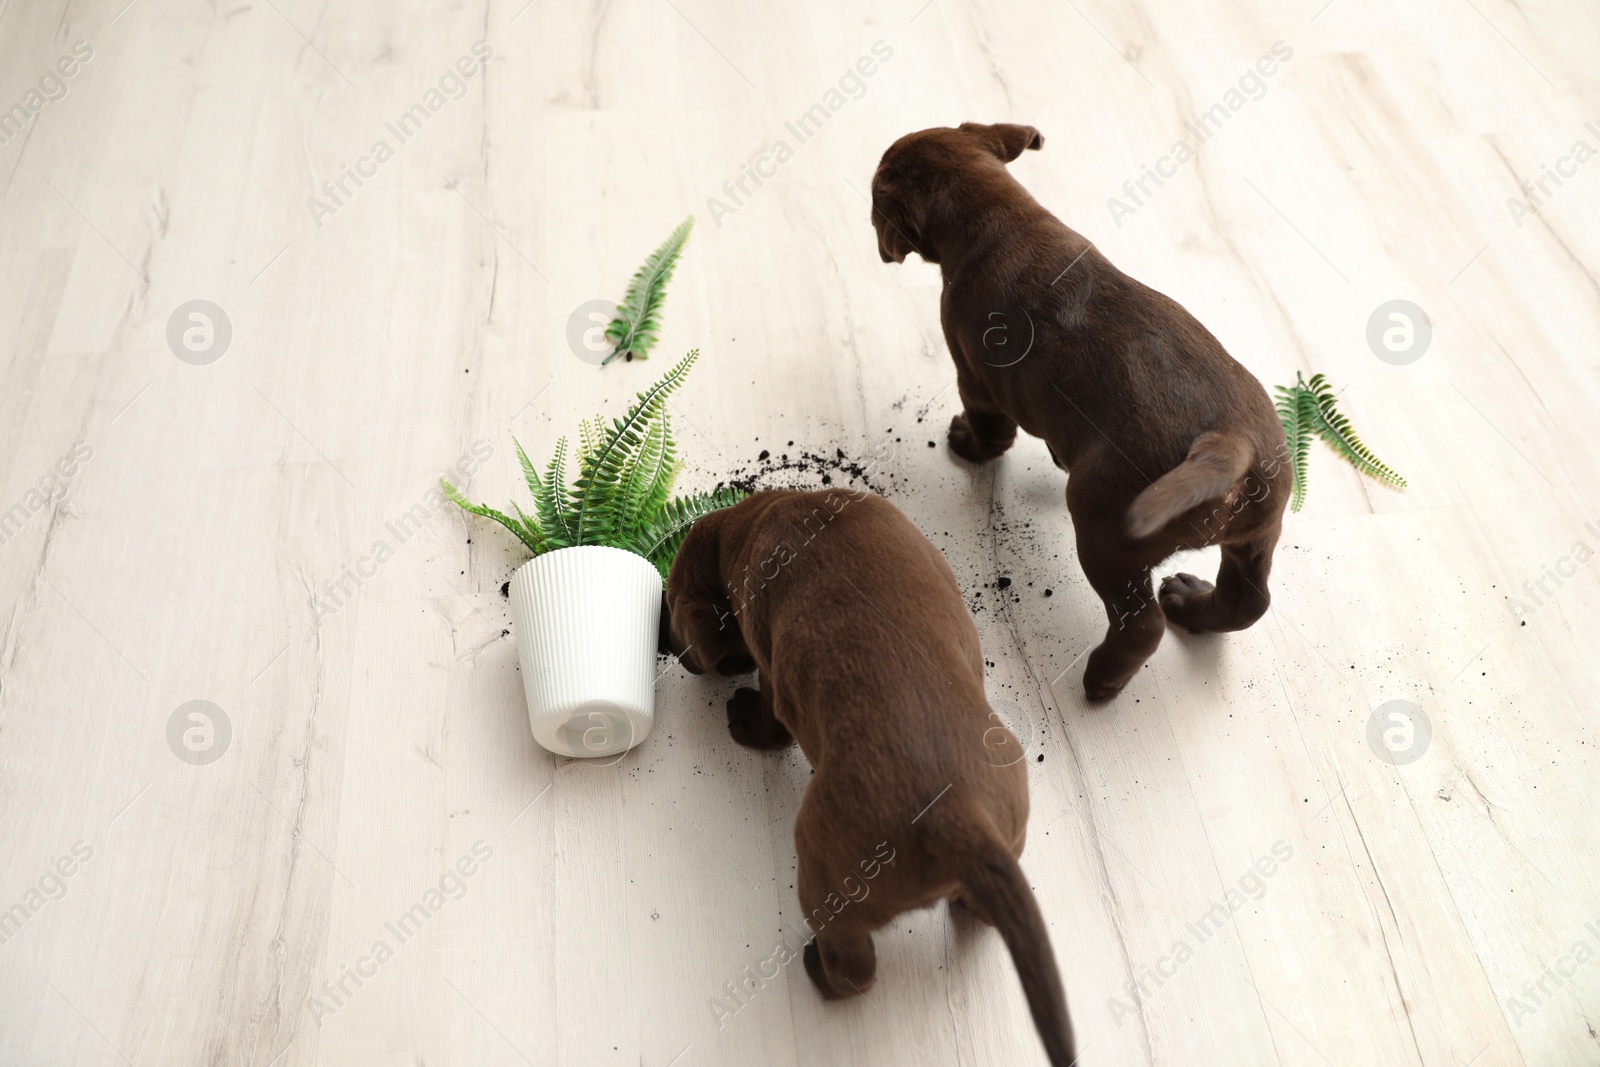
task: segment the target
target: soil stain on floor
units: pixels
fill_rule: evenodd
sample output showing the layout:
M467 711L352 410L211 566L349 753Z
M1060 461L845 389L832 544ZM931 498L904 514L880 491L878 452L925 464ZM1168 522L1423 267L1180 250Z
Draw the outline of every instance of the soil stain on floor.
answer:
M859 459L849 456L841 448L834 448L831 454L812 450L789 441L784 445L761 449L755 460L733 466L724 480L717 483L717 488L731 487L749 492L773 488L813 488L838 484L862 486L881 495L885 494L886 482L895 476L875 471L873 459Z

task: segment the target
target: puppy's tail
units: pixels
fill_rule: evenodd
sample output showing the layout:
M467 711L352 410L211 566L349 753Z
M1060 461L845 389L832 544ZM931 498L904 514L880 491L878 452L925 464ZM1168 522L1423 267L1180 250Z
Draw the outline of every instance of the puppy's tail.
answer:
M1206 432L1195 439L1184 461L1163 475L1135 498L1126 516L1125 529L1135 538L1147 537L1164 527L1172 519L1199 504L1222 495L1248 470L1253 458L1253 448L1242 437L1226 432Z
M1072 1067L1076 1062L1075 1042L1063 988L1044 921L1021 868L1001 840L987 812L952 789L950 797L931 811L920 841L925 850L955 868L964 892L994 922L1010 953L1051 1067Z

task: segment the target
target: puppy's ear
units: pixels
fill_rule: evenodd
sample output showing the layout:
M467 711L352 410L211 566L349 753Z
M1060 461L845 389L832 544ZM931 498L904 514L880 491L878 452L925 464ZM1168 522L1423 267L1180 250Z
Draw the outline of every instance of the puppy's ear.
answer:
M691 673L702 674L716 667L736 642L738 624L727 596L720 569L721 529L730 509L722 509L702 517L692 525L674 561L667 584L666 599L669 606L669 644L673 653Z
M1013 161L1026 149L1038 150L1042 148L1042 136L1034 126L1004 123L988 125L972 123L965 123L960 126L960 130L976 138L993 154L1006 163Z
M916 243L918 227L913 206L906 203L908 196L901 193L896 183L882 179L873 183L872 221L877 234L880 257L883 262L901 263L912 252L921 252Z

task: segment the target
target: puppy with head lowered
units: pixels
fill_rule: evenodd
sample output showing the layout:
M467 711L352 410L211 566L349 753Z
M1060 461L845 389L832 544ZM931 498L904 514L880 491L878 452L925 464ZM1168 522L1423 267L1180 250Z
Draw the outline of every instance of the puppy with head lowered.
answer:
M1051 1065L1065 1067L1075 1059L1070 1021L1046 926L1017 860L1024 844L1029 795L1022 749L987 704L980 641L952 572L937 549L890 503L865 492L772 490L697 520L677 556L667 584L671 649L691 672L759 670L759 692L741 687L727 705L730 734L738 743L765 750L798 743L814 769L795 823L799 902L813 937L804 950L805 969L825 998L864 994L876 977L873 932L904 912L949 899L998 928L1008 947Z
M1104 605L1111 627L1087 661L1083 684L1090 699L1108 699L1121 690L1159 645L1167 618L1193 632L1243 630L1263 615L1269 604L1267 579L1292 481L1282 426L1262 385L1182 306L1117 270L1089 241L1054 218L1009 174L1006 164L1044 142L1031 126L969 124L908 134L885 151L872 182L872 216L882 260L901 263L912 251L942 268L941 320L964 409L951 423L947 439L953 452L977 464L993 459L1011 447L1018 427L1046 441L1055 463L1070 474L1066 494L1081 566ZM1221 545L1222 562L1215 585L1185 573L1166 577L1155 596L1150 571L1177 550Z

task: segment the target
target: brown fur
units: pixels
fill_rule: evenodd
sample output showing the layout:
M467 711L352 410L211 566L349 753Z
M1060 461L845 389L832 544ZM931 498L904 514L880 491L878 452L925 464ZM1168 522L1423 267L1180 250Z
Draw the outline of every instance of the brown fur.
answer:
M942 267L941 319L965 411L953 418L947 439L953 452L977 464L995 458L1012 446L1018 427L1046 440L1055 463L1070 474L1066 496L1082 567L1105 607L1111 628L1087 661L1083 684L1090 699L1108 699L1120 691L1158 646L1167 619L1196 632L1245 629L1269 606L1267 579L1292 481L1282 426L1261 384L1181 305L1120 272L1086 239L1055 219L1008 172L1006 164L1044 142L1030 126L965 124L910 133L887 149L873 179L872 216L882 260L900 263L911 251ZM1153 596L1150 571L1174 551L1220 544L1223 560L1215 586L1186 573L1169 576Z
M956 898L976 915L998 927L1010 951L1051 1064L1065 1067L1076 1059L1064 995L1042 916L1017 861L1024 844L1029 794L1022 750L985 701L982 647L953 575L939 552L894 506L873 495L842 490L806 492L766 491L696 521L676 558L667 586L672 649L692 672L759 668L759 693L741 687L727 705L730 734L741 744L767 750L798 742L814 770L794 827L800 904L814 935L804 954L806 970L824 997L839 998L866 992L876 976L872 933L903 912Z

